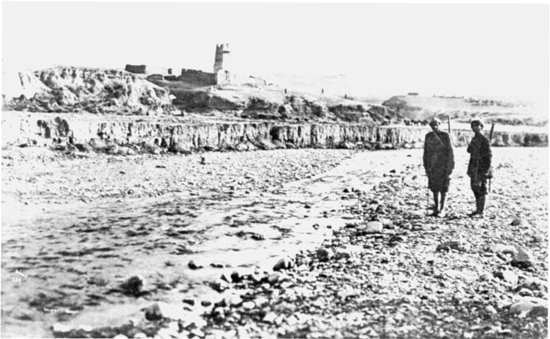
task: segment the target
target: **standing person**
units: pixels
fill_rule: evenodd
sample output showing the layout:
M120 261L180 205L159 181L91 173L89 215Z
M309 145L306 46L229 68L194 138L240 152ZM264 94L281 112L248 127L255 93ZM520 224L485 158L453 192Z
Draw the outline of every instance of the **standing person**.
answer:
M442 121L434 117L429 124L433 132L426 134L424 145L423 162L428 179L428 188L432 191L434 203L434 212L430 215L443 217L445 214L445 202L450 183L450 176L454 168L454 152L449 133L439 130Z
M487 192L487 179L491 177L491 170L492 154L489 139L481 133L484 126L482 121L478 119L471 120L471 126L472 130L475 134L468 147L466 152L470 153L470 158L467 173L470 178L471 187L476 199L476 210L468 215L470 216L474 216L478 215L483 218Z

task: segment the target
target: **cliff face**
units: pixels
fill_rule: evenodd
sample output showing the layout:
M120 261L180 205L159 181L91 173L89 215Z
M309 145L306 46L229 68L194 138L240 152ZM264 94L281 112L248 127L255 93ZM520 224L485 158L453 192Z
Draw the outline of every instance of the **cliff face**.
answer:
M411 127L368 126L357 124L327 124L313 123L287 124L275 122L217 122L194 124L173 122L143 121L132 119L113 121L94 119L83 120L80 115L26 114L17 112L3 113L3 145L51 146L58 149L73 148L84 150L100 149L121 154L132 154L136 152L148 152L161 153L167 151L185 153L198 151L231 150L243 151L261 149L298 148L347 148L352 149L358 147L373 149L416 148L422 147L425 135L429 131L425 128ZM548 146L548 134L520 133L506 133L497 131L493 138L493 146ZM452 134L455 147L467 146L472 137L472 132L464 130L454 130Z

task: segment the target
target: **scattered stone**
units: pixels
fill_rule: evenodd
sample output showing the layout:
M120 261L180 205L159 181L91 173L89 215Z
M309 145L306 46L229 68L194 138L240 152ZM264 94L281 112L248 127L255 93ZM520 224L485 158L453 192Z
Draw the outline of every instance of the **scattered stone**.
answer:
M195 300L193 299L183 299L183 302L189 305L194 306L195 304Z
M540 235L535 235L533 236L531 241L536 243L544 241L544 237Z
M122 334L119 334L117 335L112 339L128 339L128 337Z
M217 279L215 282L211 283L211 287L218 292L222 292L230 287L229 283L221 279Z
M383 223L379 221L370 221L372 222L368 222L364 231L367 233L381 233L383 228Z
M546 282L533 278L528 278L515 289L519 290L524 288L533 291L544 291L546 286L547 286Z
M226 265L222 263L211 263L210 266L216 268L223 268L227 266L228 265Z
M66 325L59 323L55 323L52 327L52 331L55 333L63 333L70 332L72 328Z
M273 312L269 312L264 316L263 321L269 323L274 323L276 318L277 318L277 314L276 314Z
M526 297L533 297L534 295L533 291L529 290L531 289L523 288L522 288L517 292L519 296Z
M307 266L309 266L311 262L311 261L310 257L297 255L295 261L295 263L296 267Z
M183 309L174 305L171 305L164 302L156 302L156 303L144 309L145 313L145 318L150 321L165 319L180 320L184 320L188 315Z
M355 254L349 247L345 247L347 248L338 248L335 253L335 256L334 256L336 260L343 259L349 259L356 255Z
M520 226L522 224L522 220L519 218L514 218L512 222L511 223L512 226Z
M243 280L243 276L237 271L233 271L230 276L232 282L237 283L242 281Z
M201 338L205 336L204 332L203 332L199 329L194 329L191 331L191 335L192 333L193 335Z
M281 274L277 272L276 273L270 274L268 277L268 282L272 285L273 285L280 281L279 280L281 276Z
M224 307L215 307L212 311L211 313L214 318L218 321L224 318L225 316L225 312Z
M256 304L252 301L247 301L243 303L242 306L245 309L250 310L254 308L255 308Z
M330 260L334 257L334 253L331 249L327 249L327 248L322 247L317 250L316 254L319 261L325 262Z
M222 276L221 274L220 279L228 283L229 283L233 282L231 277L230 275L226 273L222 273Z
M508 270L505 270L501 271L495 271L493 274L494 276L503 280L513 285L515 285L518 283L518 279L517 275L513 272Z
M510 313L512 314L534 316L548 316L548 300L537 298L528 298L524 297L519 300L510 306Z
M291 269L293 266L294 268L294 262L292 259L288 258L282 258L274 265L273 270L276 271Z
M532 267L534 264L534 259L531 253L526 250L522 248L518 248L517 253L513 258L510 264L513 266L524 269L527 268Z
M129 278L124 282L122 283L120 287L122 291L124 294L133 296L138 297L140 296L144 293L145 279L140 275L136 276L133 276Z
M190 260L192 261L189 261L188 266L189 268L194 270L199 269L204 267L205 266L201 264L197 264L194 260Z
M442 251L446 251L455 250L461 252L466 252L469 250L470 246L466 243L462 241L448 241L437 246L436 251L437 252Z
M253 233L251 236L252 239L255 240L259 241L264 240L265 240L265 236L261 234L257 233Z
M515 246L510 245L498 244L493 249L494 252L498 254L499 253L504 254L508 254L512 256L514 256L517 254L517 250Z
M489 313L496 314L498 313L496 309L491 305L487 305L485 308L485 310Z

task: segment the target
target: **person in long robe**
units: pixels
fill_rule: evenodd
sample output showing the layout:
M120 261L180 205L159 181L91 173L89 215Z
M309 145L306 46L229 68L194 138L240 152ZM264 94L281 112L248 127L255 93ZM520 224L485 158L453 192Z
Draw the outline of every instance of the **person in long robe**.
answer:
M445 208L446 196L448 192L450 184L450 177L454 169L455 164L454 159L454 153L450 135L446 132L439 130L441 123L440 119L434 118L429 122L433 132L426 134L424 145L423 162L428 179L428 189L432 192L434 204L434 208L432 216L445 216Z
M478 119L471 120L471 126L472 130L475 134L468 147L466 152L470 153L470 158L467 173L470 178L470 184L476 200L476 210L468 215L473 216L478 216L483 217L486 200L486 196L488 192L487 187L487 181L491 176L492 153L489 139L481 133L484 126L482 121Z

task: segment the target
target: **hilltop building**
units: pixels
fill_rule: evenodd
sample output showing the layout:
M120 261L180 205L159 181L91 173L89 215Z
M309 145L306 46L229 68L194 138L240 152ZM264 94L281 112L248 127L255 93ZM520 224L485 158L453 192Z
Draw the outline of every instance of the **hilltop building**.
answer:
M215 56L215 60L212 73L189 69L182 68L179 77L174 72L175 68L156 67L144 65L126 65L125 70L132 73L145 76L159 76L165 80L189 82L207 86L234 84L235 85L247 85L256 87L268 85L265 80L251 76L247 77L242 77L232 73L230 69L231 65L231 50L228 43L216 44Z
M229 44L224 44L216 45L215 59L214 68L214 74L216 74L218 84L229 83L231 82L231 75L229 71L230 60L230 56L231 50L230 52Z

